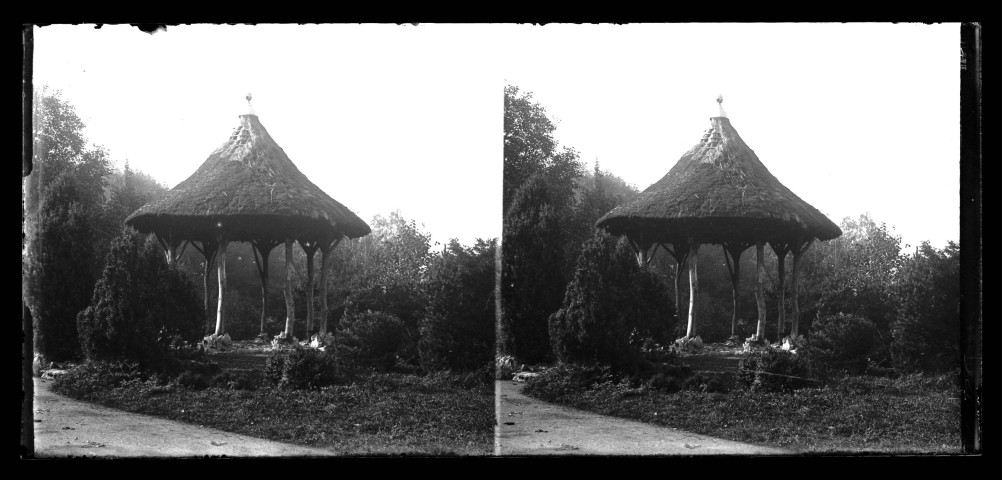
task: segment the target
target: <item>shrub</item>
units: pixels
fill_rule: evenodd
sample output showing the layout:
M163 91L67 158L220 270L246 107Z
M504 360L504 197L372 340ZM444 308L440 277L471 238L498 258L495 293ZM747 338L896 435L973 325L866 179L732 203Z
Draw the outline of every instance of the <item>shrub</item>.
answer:
M178 271L167 267L155 242L149 239L145 241L131 229L126 229L112 244L102 276L95 288L91 304L77 316L77 326L84 355L91 360L131 359L148 366L163 365L173 349L186 348L200 339L203 331L203 311L195 286Z
M960 299L959 246L952 242L943 250L934 249L927 243L923 243L917 252L906 260L893 291L897 306L892 327L892 339L890 348L895 366L904 371L944 372L959 367L959 303Z
M630 339L648 337L656 341L663 341L668 336L668 321L671 317L668 290L659 277L649 271L641 269L626 244L609 235L598 233L583 245L573 280L567 287L563 307L549 317L549 330L553 351L562 363L605 363L618 367L635 366L642 362L641 345L631 344Z
M773 392L782 391L790 391L807 387L816 386L819 382L813 379L810 359L803 355L775 349L770 349L763 352L755 352L748 355L740 361L737 378L739 384L752 390Z
M308 348L295 348L290 350L273 351L267 358L264 373L265 381L280 389L305 390L313 390L332 385L341 385L349 383L353 376L349 368L345 367L334 351L329 352Z
M527 394L546 401L551 401L569 395L583 392L596 384L612 382L618 382L619 377L611 366L599 364L584 366L573 364L559 364L555 367L550 368L536 376L527 379L523 392Z
M340 322L343 330L339 338L341 350L351 364L363 367L387 370L415 356L410 339L403 323L396 315L383 312L366 311L362 313L348 315Z
M810 344L820 350L829 368L858 374L865 372L871 359L886 357L886 346L875 325L867 319L856 315L840 313L816 319L813 323L813 330L810 336Z
M92 395L102 393L128 382L145 380L147 375L136 362L124 361L107 362L103 360L85 363L69 370L65 374L55 377L53 385L53 390L59 393L69 394L77 398L88 399Z
M465 248L453 239L446 250L432 262L425 289L428 299L427 314L421 323L418 347L422 367L427 371L448 369L455 371L473 371L490 362L495 352L495 260L496 240L488 241L479 240L473 248Z

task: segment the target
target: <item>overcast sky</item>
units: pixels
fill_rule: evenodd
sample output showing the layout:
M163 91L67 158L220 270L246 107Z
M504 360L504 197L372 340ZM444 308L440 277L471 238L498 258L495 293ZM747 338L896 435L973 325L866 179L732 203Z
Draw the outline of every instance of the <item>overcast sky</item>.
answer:
M465 243L500 235L503 87L507 83L531 92L556 122L559 143L577 149L590 169L594 161L642 190L662 177L686 150L696 144L717 110L717 95L738 133L781 182L836 222L868 211L911 244L930 239L936 247L959 238L959 25L829 24L643 24L639 25L369 25L177 26L151 35L126 26L50 26L35 29L35 85L60 89L87 125L86 136L170 188L189 176L227 138L246 109L245 95L252 92L254 108L264 126L297 166L317 185L365 219L399 210L442 242L455 236Z

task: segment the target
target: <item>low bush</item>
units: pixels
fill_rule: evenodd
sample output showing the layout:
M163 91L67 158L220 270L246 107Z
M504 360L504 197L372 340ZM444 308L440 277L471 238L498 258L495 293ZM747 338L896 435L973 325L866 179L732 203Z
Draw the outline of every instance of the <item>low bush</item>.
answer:
M739 384L746 388L757 391L777 392L781 391L785 392L818 385L820 382L813 377L812 362L808 355L773 349L760 352L754 352L749 354L740 361L737 378Z
M596 384L607 382L617 382L619 377L609 365L598 364L587 366L572 364L560 364L526 380L523 391L528 395L548 401L586 390Z
M264 378L267 383L280 389L305 390L313 390L332 385L341 385L349 383L353 377L351 370L342 363L335 351L322 351L310 348L293 348L295 349L277 351L273 352L267 357L264 371Z
M88 399L95 395L101 394L125 383L146 380L149 376L140 366L137 362L123 361L95 361L84 363L55 378L53 386L53 390L60 393L71 394L79 398Z
M828 368L856 374L865 372L871 362L879 364L881 360L887 360L887 346L875 325L866 318L856 315L840 313L819 318L813 322L813 329L810 335L810 344L823 352Z
M338 346L341 354L347 363L362 368L374 368L380 370L389 370L402 363L409 363L416 355L403 322L396 316L390 313L374 311L367 311L346 315L341 322L342 332L338 337L341 344Z

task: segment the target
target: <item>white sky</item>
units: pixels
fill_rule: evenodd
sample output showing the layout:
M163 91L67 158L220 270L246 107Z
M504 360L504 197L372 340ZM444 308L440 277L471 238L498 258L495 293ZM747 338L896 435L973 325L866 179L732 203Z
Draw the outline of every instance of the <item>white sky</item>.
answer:
M229 135L246 109L245 94L252 92L255 111L274 139L312 181L366 220L397 210L432 233L435 242L454 237L469 245L474 239L500 236L503 88L506 82L532 92L556 123L559 143L577 149L590 168L597 157L603 167L641 189L661 178L700 137L717 111L716 97L722 93L726 111L737 131L779 180L834 221L868 211L911 245L929 239L937 248L959 238L959 25L829 24L642 24L634 25L365 25L179 26L151 35L126 26L54 26L35 29L35 84L61 89L88 127L88 139L171 187L190 175Z

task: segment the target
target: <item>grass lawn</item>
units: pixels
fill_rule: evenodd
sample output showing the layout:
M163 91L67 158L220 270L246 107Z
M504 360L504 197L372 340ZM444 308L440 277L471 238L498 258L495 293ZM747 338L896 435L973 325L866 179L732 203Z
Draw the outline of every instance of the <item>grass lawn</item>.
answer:
M60 377L54 385L54 390L65 395L115 408L272 440L328 449L338 453L353 455L490 455L493 450L494 410L493 382L478 381L473 375L434 374L424 376L390 373L371 373L356 379L352 384L309 391L284 390L263 386L253 389L235 389L219 386L197 389L139 374L110 375L96 367L84 365ZM224 354L214 356L225 372L252 372L264 366L264 355Z
M783 448L802 453L961 453L959 389L954 374L935 376L904 376L896 379L870 376L844 376L833 379L823 386L801 389L788 393L772 393L747 390L735 385L730 368L737 369L737 356L731 355L729 360L717 353L682 358L698 373L723 378L728 392L708 392L697 388L671 392L638 386L632 389L629 383L606 381L585 386L544 375L529 381L525 394L545 400L608 415L637 420L731 440Z

